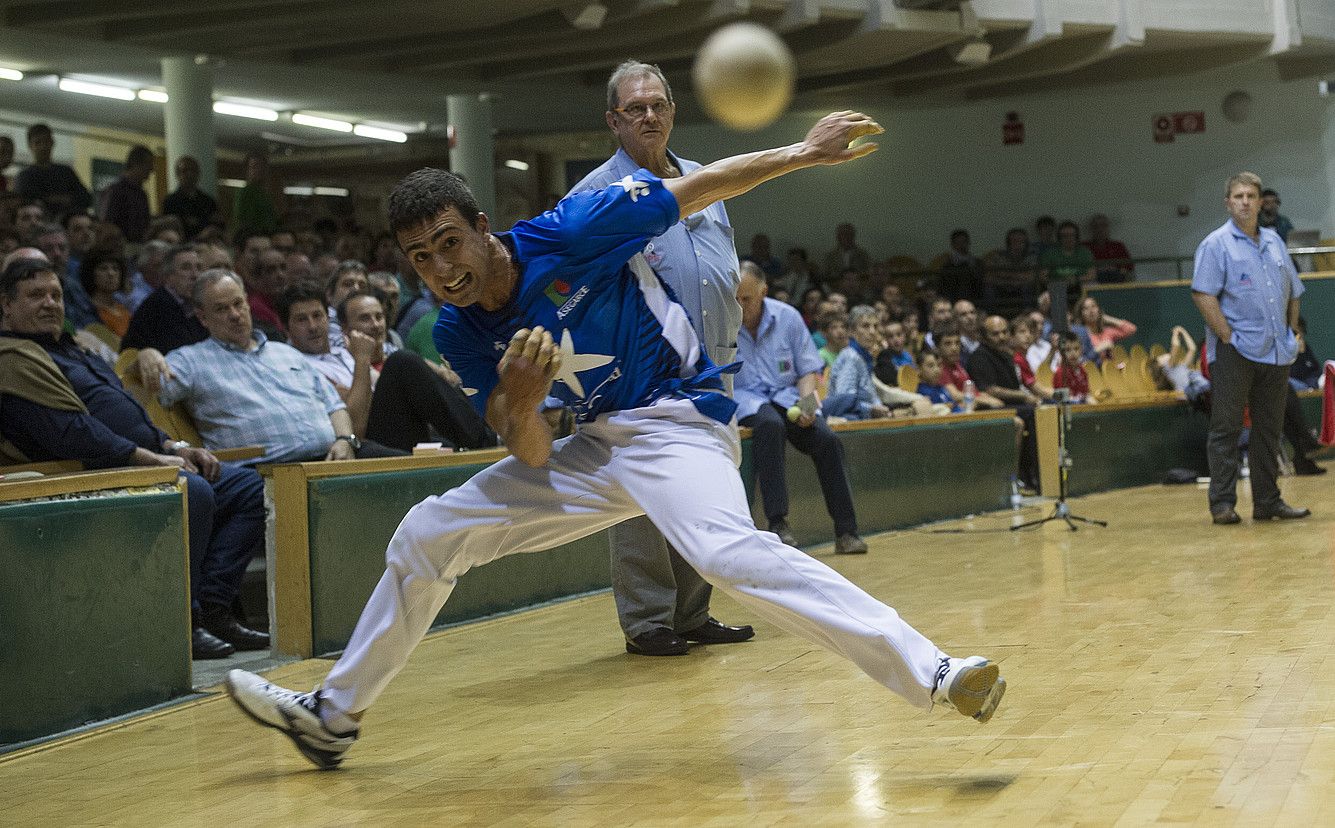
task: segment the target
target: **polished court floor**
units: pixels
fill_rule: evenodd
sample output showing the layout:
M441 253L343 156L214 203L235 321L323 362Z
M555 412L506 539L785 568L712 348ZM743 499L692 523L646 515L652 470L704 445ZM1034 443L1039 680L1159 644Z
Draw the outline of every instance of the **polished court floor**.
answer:
M1109 528L1007 533L1011 512L942 525L984 532L951 534L919 530L877 536L866 557L835 559L828 547L813 550L955 654L982 653L1000 661L1010 689L995 719L985 727L946 711L918 712L835 657L766 625L750 644L695 649L687 658L647 659L624 655L609 594L443 632L427 640L364 723L362 739L336 773L315 772L277 732L258 729L217 695L102 731L0 759L0 824L27 825L766 825L967 824L1143 825L1150 824L1335 825L1335 488L1327 477L1284 481L1287 499L1319 511L1311 520L1285 524L1210 527L1203 492L1193 486L1128 490L1073 500L1074 512L1109 520ZM319 660L289 665L270 674L280 683L310 687L329 667ZM750 621L729 598L716 597L715 613L729 623Z

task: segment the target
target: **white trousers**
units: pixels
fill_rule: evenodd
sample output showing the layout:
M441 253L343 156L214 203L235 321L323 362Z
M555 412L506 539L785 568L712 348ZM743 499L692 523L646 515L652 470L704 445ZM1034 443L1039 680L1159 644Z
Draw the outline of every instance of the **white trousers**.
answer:
M608 414L554 445L549 463L537 469L510 457L491 465L459 487L426 499L408 512L387 547L387 569L363 611L349 644L325 681L321 696L344 714L365 711L401 669L438 614L460 576L472 568L511 554L543 551L578 539L645 513L697 572L762 618L848 658L877 681L924 710L931 707L931 691L941 651L897 614L830 568L754 527L736 465L736 444L727 426L700 415L687 400L664 400L649 407Z

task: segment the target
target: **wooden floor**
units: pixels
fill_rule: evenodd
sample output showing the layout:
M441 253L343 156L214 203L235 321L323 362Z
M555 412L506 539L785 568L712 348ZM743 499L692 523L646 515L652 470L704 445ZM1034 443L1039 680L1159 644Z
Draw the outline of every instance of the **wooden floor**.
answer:
M1287 499L1319 509L1318 517L1297 523L1212 528L1198 487L1151 487L1074 500L1075 512L1108 519L1111 527L1070 533L1056 523L1034 533L935 534L916 531L876 537L869 556L835 560L826 547L816 553L884 599L949 652L999 658L1011 689L995 719L985 727L946 711L919 712L822 650L765 625L751 644L696 649L685 659L644 659L624 655L610 596L599 596L447 632L427 640L364 723L363 737L339 772L315 772L277 732L258 729L219 696L0 760L0 823L19 825L639 825L726 826L963 823L1133 825L1160 823L1335 825L1335 488L1326 478L1285 480ZM311 660L274 671L279 682L312 687L329 663ZM730 599L718 597L715 614L730 622L750 621ZM949 526L1005 527L1010 513Z

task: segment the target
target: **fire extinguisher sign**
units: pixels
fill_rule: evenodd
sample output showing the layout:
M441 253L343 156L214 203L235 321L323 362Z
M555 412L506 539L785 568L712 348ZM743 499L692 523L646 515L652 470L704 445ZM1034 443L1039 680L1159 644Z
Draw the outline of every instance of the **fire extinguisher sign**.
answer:
M1165 114L1158 114L1153 116L1152 122L1153 132L1153 138L1156 143L1170 143L1174 141L1175 130L1172 116Z

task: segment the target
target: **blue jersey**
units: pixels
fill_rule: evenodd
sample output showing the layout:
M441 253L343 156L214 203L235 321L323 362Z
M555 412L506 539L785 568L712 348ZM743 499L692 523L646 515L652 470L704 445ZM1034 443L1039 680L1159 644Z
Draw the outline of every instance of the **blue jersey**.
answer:
M520 273L514 294L504 307L490 312L477 305L461 308L449 305L441 308L433 333L437 349L459 375L475 407L485 415L486 401L498 383L497 367L516 330L542 325L560 347L561 367L549 393L571 409L580 423L606 413L645 406L668 395L689 398L703 414L725 423L731 419L736 406L722 391L721 373L704 352L684 310L640 254L649 240L668 230L679 218L678 202L657 177L642 169L604 189L569 195L550 211L496 236L511 250Z

